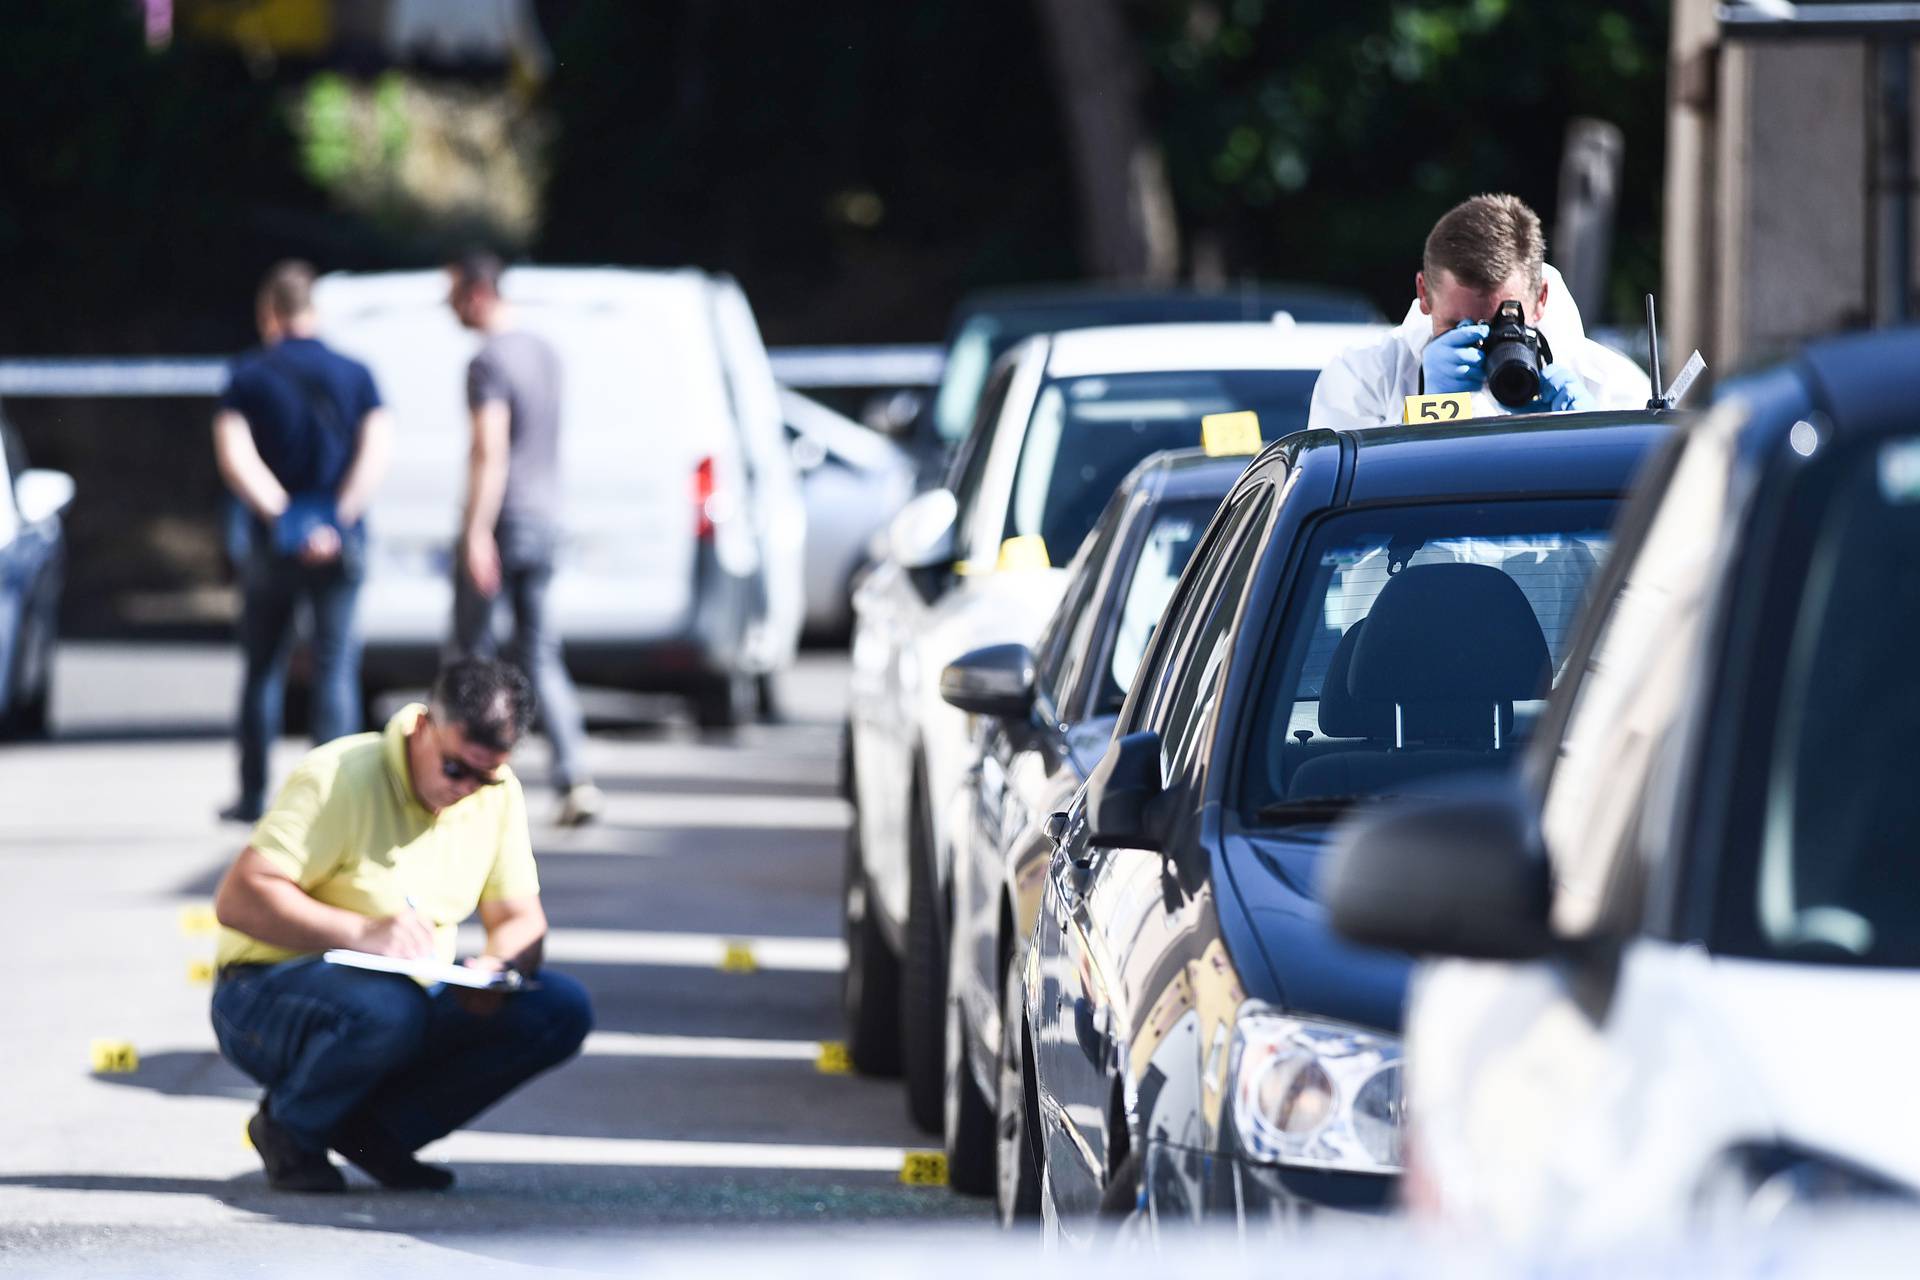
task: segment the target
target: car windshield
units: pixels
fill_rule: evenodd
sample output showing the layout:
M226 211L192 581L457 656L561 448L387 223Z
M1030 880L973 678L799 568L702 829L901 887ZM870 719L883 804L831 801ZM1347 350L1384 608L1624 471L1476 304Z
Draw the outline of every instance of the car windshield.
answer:
M1920 723L1920 672L1913 659L1920 642L1920 438L1885 443L1848 463L1817 516L1799 599L1775 621L1762 620L1755 631L1758 644L1785 644L1784 678L1756 686L1764 719L1772 722L1770 749L1754 742L1734 763L1742 775L1732 794L1756 797L1757 835L1743 854L1737 844L1714 949L1783 960L1920 968L1920 876L1916 876L1916 831L1920 831L1920 790L1914 786L1915 726Z
M1211 499L1167 503L1156 513L1125 582L1114 627L1111 654L1101 679L1101 689L1095 708L1096 716L1119 713L1157 624L1186 565L1217 506Z
M1258 702L1237 806L1247 821L1265 826L1327 820L1358 799L1411 792L1444 775L1504 769L1515 759L1563 666L1586 590L1609 550L1612 501L1564 500L1379 508L1342 514L1323 522L1308 546Z
M1149 454L1166 449L1192 448L1200 443L1203 416L1248 409L1258 414L1264 439L1273 439L1304 426L1317 369L1146 373L1061 379L1047 384L1038 397L1022 447L1004 537L1039 535L1054 561L1065 563L1092 527L1106 501L1129 470Z

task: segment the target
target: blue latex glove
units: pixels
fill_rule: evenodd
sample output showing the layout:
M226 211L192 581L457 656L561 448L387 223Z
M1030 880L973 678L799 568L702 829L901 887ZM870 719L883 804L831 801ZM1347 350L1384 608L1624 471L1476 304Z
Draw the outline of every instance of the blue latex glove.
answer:
M1572 412L1593 410L1599 407L1583 379L1565 366L1554 362L1541 370L1541 389L1539 398L1515 412Z
M1486 324L1464 323L1431 339L1423 353L1424 394L1445 394L1480 391L1484 386L1483 352L1478 345L1488 336L1489 328Z

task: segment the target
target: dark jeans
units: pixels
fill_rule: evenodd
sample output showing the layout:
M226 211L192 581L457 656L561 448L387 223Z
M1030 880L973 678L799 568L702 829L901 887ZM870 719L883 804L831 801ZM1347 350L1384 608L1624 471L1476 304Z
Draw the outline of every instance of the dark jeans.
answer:
M543 970L532 987L505 997L494 1013L476 1016L461 1008L450 987L424 988L410 978L326 964L313 956L269 966L236 966L223 973L212 997L212 1022L222 1055L266 1088L268 1114L305 1148L323 1151L345 1121L368 1122L410 1151L456 1130L528 1079L574 1055L592 1026L591 1006L583 987L566 975Z
M554 786L561 791L587 779L579 762L585 730L578 697L562 658L560 637L548 622L547 599L553 576L559 529L550 523L503 519L496 530L502 576L501 591L493 599L480 595L456 560L453 629L453 646L458 656L492 655L496 647L492 627L496 608L503 600L511 610L513 625L511 659L529 676L537 698L537 723L551 744Z
M360 731L359 641L353 625L364 561L364 533L353 533L348 552L335 564L313 569L255 545L244 566L242 615L239 628L245 666L239 724L241 801L259 807L265 799L269 750L281 727L286 669L295 635L296 608L304 601L311 613L312 698L311 727L315 744Z

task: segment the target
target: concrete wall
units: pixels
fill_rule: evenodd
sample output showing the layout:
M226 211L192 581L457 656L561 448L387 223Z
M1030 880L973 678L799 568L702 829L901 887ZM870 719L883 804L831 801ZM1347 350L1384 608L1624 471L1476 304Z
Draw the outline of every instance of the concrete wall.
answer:
M1666 358L1674 364L1697 346L1720 376L1776 358L1817 334L1864 326L1872 318L1875 209L1871 198L1873 49L1863 41L1719 41L1710 0L1675 0L1671 62L1663 310ZM1917 102L1915 129L1920 138L1920 106Z

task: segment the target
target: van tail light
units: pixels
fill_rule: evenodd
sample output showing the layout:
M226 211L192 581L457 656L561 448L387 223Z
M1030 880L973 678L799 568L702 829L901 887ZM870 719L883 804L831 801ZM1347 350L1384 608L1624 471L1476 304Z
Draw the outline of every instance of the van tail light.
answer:
M702 457L693 471L692 496L695 515L695 538L705 541L710 540L715 536L715 525L713 509L716 486L714 458Z

